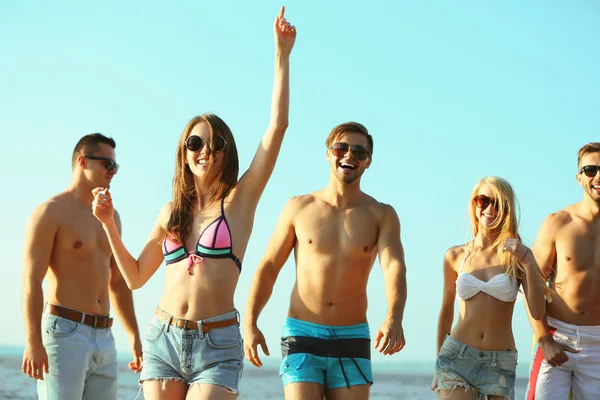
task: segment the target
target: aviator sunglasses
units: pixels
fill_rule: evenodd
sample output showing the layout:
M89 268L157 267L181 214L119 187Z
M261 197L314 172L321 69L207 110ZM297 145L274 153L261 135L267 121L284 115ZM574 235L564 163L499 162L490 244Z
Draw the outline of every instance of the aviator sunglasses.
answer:
M107 170L112 170L116 173L118 172L119 166L115 161L110 158L106 157L101 157L84 155L84 157L89 159L94 160L104 161L104 165Z
M215 152L219 152L224 150L227 142L222 136L214 136L213 140L203 140L200 136L194 135L189 137L185 142L185 147L189 150L194 152L201 150L207 143L209 149Z
M498 202L497 200L484 195L477 195L473 200L478 208L485 210L491 203L493 208L497 211L499 207Z
M363 145L353 145L351 146L347 143L343 142L335 143L329 148L334 156L339 157L343 157L350 149L357 160L364 161L369 155L370 157L370 153Z
M586 165L588 166L583 166L580 171L580 175L582 173L591 178L596 176L597 172L600 170L600 166L592 165Z

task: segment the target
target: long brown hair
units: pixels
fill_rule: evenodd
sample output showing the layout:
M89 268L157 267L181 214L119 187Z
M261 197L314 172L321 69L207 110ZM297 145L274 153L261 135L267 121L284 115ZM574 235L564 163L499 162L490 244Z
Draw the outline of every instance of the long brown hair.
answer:
M178 141L176 153L175 175L173 181L173 199L171 213L166 227L167 235L176 242L181 244L185 243L185 239L191 234L193 219L193 206L198 195L194 182L194 176L187 162L187 150L185 146L185 142L195 125L202 123L207 123L210 130L211 144L215 136L221 136L226 140L226 145L223 151L223 166L211 187L210 194L210 203L225 197L237 183L239 171L239 163L236 145L230 129L224 121L215 114L205 114L192 118L185 127ZM214 155L211 150L210 157L209 172L214 166Z

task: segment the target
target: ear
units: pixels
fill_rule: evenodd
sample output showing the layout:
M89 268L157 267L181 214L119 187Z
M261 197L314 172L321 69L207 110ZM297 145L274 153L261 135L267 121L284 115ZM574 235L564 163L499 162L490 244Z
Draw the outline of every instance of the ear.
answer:
M79 155L76 160L76 162L82 169L86 169L87 167L87 160L83 155Z
M369 156L366 164L365 169L368 169L369 168L372 161L372 157L370 156Z
M576 175L576 179L579 185L579 186L583 187L584 186L582 180L582 174L578 173Z

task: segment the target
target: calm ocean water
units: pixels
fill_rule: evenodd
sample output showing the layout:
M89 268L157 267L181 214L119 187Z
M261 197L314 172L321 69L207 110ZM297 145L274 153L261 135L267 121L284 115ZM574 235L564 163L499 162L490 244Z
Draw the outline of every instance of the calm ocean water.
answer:
M371 399L376 400L407 399L405 400L438 399L429 389L432 379L432 375L404 372L375 373L375 383L371 389ZM23 399L32 400L36 399L36 382L21 372L21 355L0 353L0 399ZM259 369L246 365L240 385L240 395L237 399L244 400L283 399L283 390L276 368L263 368ZM137 375L127 369L127 362L120 362L118 399L133 400L138 394ZM527 383L525 377L517 380L516 399L523 399ZM144 399L141 392L138 399ZM416 366L415 370L423 369ZM376 364L373 369L377 370ZM411 369L402 368L406 371Z

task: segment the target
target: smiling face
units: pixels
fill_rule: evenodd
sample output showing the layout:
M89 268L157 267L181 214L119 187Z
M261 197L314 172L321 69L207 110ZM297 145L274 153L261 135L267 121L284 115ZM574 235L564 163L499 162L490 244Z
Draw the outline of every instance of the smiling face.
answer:
M186 162L194 176L198 177L211 183L219 175L223 168L223 151L211 151L212 143L215 139L211 137L211 129L207 122L200 122L193 126L186 140L193 136L199 137L203 143L200 149L195 150L191 150L186 146Z
M475 204L475 216L479 224L480 228L484 228L490 230L495 228L498 226L499 210L499 201L496 197L496 195L490 186L484 183L480 187L476 195L473 200Z
M592 167L596 166L600 166L600 152L591 152L582 156L579 163L579 170L576 178L579 184L583 189L586 196L590 197L595 203L600 203L600 170L597 170L593 176L587 176L585 172L582 172L582 168L588 166ZM589 168L593 173L593 168Z
M360 179L366 168L368 168L371 162L371 155L363 153L370 153L367 137L363 133L345 132L335 139L331 147L327 149L326 154L332 172L340 183L346 184L350 184Z

